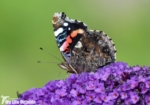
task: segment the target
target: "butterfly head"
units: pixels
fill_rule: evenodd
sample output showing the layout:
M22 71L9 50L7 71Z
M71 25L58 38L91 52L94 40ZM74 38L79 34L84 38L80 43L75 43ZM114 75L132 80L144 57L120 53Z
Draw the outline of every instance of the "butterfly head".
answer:
M66 17L66 14L63 12L59 12L61 13L55 13L52 19L52 23L54 26L58 26L63 24Z

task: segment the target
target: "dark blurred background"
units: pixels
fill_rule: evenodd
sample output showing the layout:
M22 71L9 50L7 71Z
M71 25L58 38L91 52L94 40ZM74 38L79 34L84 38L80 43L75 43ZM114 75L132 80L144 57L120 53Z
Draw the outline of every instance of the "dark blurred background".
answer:
M130 1L116 0L73 0L35 0L0 0L0 95L8 95L14 98L16 97L16 91L23 92L33 87L41 87L49 81L57 79L63 79L67 76L66 72L58 67L57 64L49 63L37 63L38 60L43 61L56 62L61 63L58 60L46 53L38 49L42 47L49 52L54 55L63 60L57 47L54 36L51 21L54 13L63 11L71 18L80 20L86 23L90 29L94 29L101 30L108 34L113 40L116 45L117 53L117 61L121 61L126 62L130 65L145 65L150 66L149 61L150 63L150 50L149 46L150 42L150 0L134 0Z

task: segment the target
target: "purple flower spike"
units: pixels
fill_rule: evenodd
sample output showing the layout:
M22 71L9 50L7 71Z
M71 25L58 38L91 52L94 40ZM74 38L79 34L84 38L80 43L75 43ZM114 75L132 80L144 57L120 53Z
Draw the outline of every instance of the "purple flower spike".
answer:
M65 89L57 89L55 92L55 94L60 95L58 96L63 97L67 95L67 93Z
M94 90L96 85L95 85L94 81L89 81L88 83L87 81L86 88L88 90Z
M61 80L57 82L56 85L58 88L62 87L65 83L63 80Z
M137 92L130 92L129 94L131 102L133 103L131 104L135 104L139 101L139 97Z
M94 98L94 102L99 103L99 104L102 103L102 100L100 95L98 95Z
M149 80L145 82L146 88L150 88L150 80Z
M150 105L150 94L149 94L145 96L145 101L146 105Z
M123 99L125 99L129 96L128 95L126 92L122 92L120 93L121 99L125 100Z
M19 101L24 100L28 101L29 100L35 101L36 104L27 104L30 105L134 105L150 105L150 67L143 66L145 67L135 66L129 67L127 63L121 62L115 62L117 63L112 63L108 65L98 69L97 72L93 73L94 72L86 73L84 72L78 75L72 74L67 78L64 80L57 80L48 82L46 85L41 88L33 88L23 93L22 96L17 99ZM19 104L12 104L10 101L9 105L21 105ZM24 104L20 104L22 105L26 105L25 102Z
M76 97L78 96L78 91L77 91L74 89L73 88L70 92L71 96Z

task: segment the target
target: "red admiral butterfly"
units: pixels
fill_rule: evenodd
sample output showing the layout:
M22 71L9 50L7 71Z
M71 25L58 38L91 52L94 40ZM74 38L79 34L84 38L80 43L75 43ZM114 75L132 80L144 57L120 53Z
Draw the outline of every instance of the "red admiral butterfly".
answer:
M104 32L95 30L89 30L87 26L87 25L80 21L71 19L69 17L68 18L64 12L59 12L61 13L55 13L52 19L53 29L54 27L54 33L58 47L61 53L61 54L65 61L60 64L58 64L60 67L66 70L71 73L75 73L78 74L82 72L85 72L96 71L98 67L101 67L106 65L115 61L116 57L116 50L114 44L110 38Z

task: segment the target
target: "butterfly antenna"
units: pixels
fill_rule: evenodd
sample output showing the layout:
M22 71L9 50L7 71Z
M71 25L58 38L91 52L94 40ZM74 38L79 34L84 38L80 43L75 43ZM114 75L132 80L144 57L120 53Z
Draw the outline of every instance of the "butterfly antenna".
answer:
M68 74L70 73L66 72L66 78L70 75Z
M61 60L52 54L46 51L41 47L40 46L40 50L42 50L47 53L49 54L58 60L62 62ZM58 64L58 62L49 62L37 61L37 63L53 63ZM58 75L58 78L60 78L61 70Z
M60 75L62 70L60 70L60 72L58 74L58 79L60 79Z
M58 58L52 54L46 51L41 47L40 46L40 50L41 50L47 53L55 58L60 61L62 62L64 61L62 61ZM39 62L38 61L38 63L39 63Z
M37 63L53 63L58 64L58 62L49 62L37 61Z

